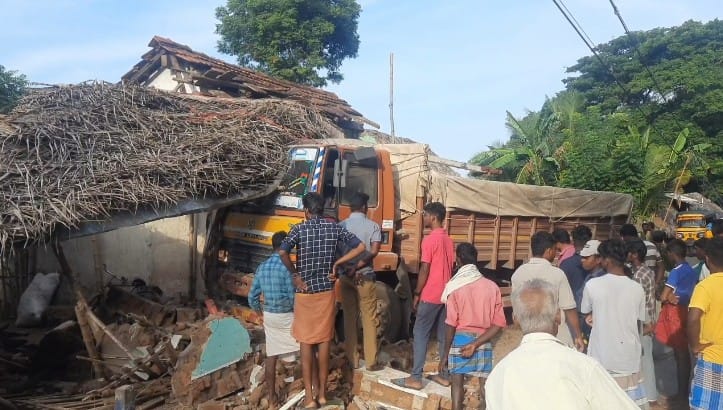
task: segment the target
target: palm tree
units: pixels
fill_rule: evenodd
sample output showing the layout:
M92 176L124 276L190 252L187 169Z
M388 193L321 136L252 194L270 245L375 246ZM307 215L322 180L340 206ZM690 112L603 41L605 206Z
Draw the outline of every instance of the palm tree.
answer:
M529 114L520 120L516 118L507 110L506 126L512 132L509 142L501 147L492 147L487 151L478 154L471 160L480 164L503 169L503 173L510 179L517 183L541 185L547 185L554 182L558 162L555 156L558 138L555 134L557 130L557 119L555 115L544 115L537 112Z

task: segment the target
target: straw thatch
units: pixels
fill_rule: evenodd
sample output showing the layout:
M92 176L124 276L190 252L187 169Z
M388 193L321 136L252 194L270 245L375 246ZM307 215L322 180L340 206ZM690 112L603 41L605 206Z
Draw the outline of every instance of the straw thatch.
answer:
M32 92L6 117L0 117L0 245L5 246L9 241L46 238L60 225L73 229L81 222L106 219L116 213L133 212L142 206L165 207L189 198L221 198L249 189L263 190L275 181L287 165L287 144L302 138L316 138L326 136L330 124L318 114L297 104L274 100L204 99L179 95L134 86L88 83L83 85L50 87Z

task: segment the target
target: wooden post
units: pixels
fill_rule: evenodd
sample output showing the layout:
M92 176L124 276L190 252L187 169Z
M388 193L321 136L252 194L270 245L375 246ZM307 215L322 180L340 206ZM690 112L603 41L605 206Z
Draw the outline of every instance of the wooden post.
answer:
M500 236L501 224L501 218L498 214L495 219L494 233L493 240L491 260L489 265L488 265L490 269L497 269L498 265L499 251Z
M120 387L115 390L115 397L114 410L135 410L135 392L132 385L126 385Z
M84 344L89 357L90 357L93 370L97 377L105 377L104 369L101 365L101 360L97 350L93 334L88 322L87 309L87 305L83 299L83 301L79 300L75 306L75 311Z
M190 214L189 234L190 259L189 268L189 300L196 300L196 290L197 282L196 271L197 249L198 244L197 240L196 221L196 214Z
M517 246L519 231L519 217L514 217L513 222L512 233L510 245L510 253L508 265L509 268L514 269L516 268Z

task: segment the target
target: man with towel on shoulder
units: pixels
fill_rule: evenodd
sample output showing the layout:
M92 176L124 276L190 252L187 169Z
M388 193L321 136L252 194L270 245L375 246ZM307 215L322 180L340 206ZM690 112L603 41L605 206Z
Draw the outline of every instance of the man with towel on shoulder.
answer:
M294 288L290 272L283 264L279 255L275 252L257 268L248 298L249 306L256 311L262 311L261 295L263 294L263 323L265 335L266 354L265 369L265 381L269 391L269 402L272 409L278 405L278 399L275 380L277 359L279 356L283 359L299 351L299 345L290 333L294 319ZM273 250L277 252L286 236L286 232L281 231L275 233L272 237Z
M446 285L440 300L446 304L446 333L444 349L440 354L439 372L443 374L448 370L451 376L452 410L462 410L464 406L464 381L465 375L480 377L480 395L483 409L485 401L484 387L493 365L493 349L490 341L506 324L500 288L492 281L483 277L476 266L478 253L475 247L469 243L460 243L456 249L456 263L459 268L457 272Z
M357 237L341 226L323 217L324 203L320 194L311 192L302 197L306 220L292 228L287 237L282 243L278 252L284 264L292 274L293 282L297 290L294 305L295 317L292 328L292 335L300 344L305 396L304 409L314 409L327 404L326 388L329 366L330 343L334 336L335 302L334 284L329 275L336 274L339 266L349 262L365 251L365 246ZM343 243L350 251L340 258L336 259L337 244ZM290 253L296 247L296 266L291 262Z

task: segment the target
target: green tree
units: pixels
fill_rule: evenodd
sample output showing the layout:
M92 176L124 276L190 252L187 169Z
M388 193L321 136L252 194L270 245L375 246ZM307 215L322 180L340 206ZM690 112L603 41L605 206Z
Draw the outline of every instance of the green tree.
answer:
M222 37L218 44L219 51L236 56L240 65L259 70L280 78L312 86L324 86L329 81L337 84L344 78L339 70L344 59L356 57L359 45L357 22L362 7L354 0L228 0L226 6L216 8L216 16L219 22L216 26L216 33Z
M0 113L7 113L13 108L17 101L24 93L27 86L27 80L25 76L15 71L6 70L4 66L0 65Z
M505 145L494 147L488 147L488 151L478 153L470 162L502 169L504 173L498 179L524 184L545 185L555 185L557 181L560 155L560 146L563 141L563 137L560 133L561 117L566 121L568 113L556 112L548 99L541 112L532 112L520 119L507 112L506 125L511 134L510 139Z
M567 90L579 92L584 96L588 107L596 106L603 117L618 113L626 113L630 119L630 125L640 129L650 127L650 142L663 146L672 146L682 131L688 129L688 141L691 146L708 143L713 145L703 154L710 159L723 157L723 53L723 22L717 19L706 23L689 21L677 27L655 29L622 36L596 47L605 64L604 66L593 56L584 57L568 69L572 76L564 80ZM723 162L709 161L710 165L705 172L691 175L692 187L715 199L723 192ZM627 131L619 130L617 135L609 137L625 137ZM621 82L627 93L616 84L616 79Z

